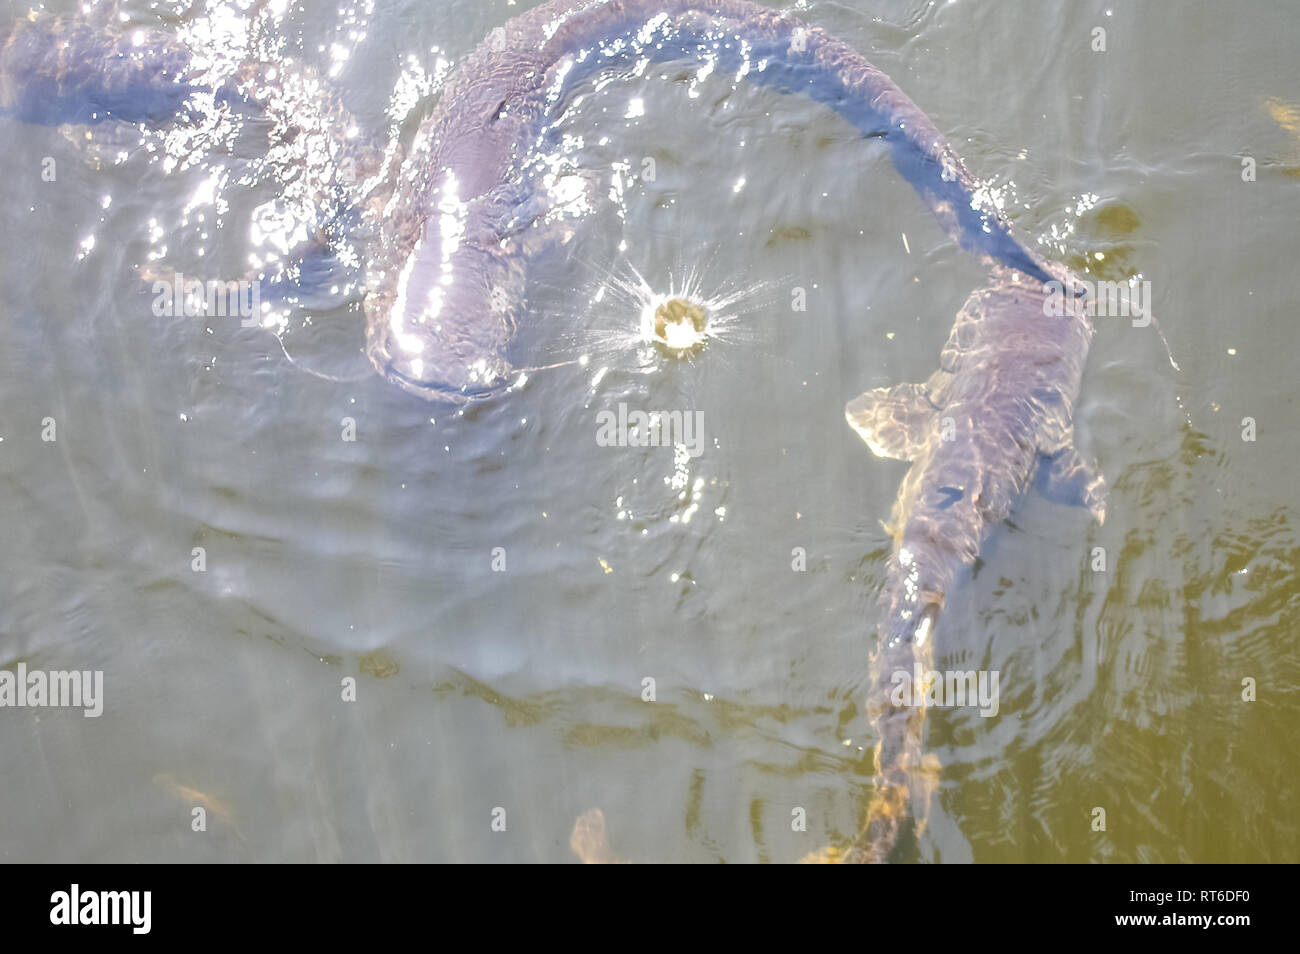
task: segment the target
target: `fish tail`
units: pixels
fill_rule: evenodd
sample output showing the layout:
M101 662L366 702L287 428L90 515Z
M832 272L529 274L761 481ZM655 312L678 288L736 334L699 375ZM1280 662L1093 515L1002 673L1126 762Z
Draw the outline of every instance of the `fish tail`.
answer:
M966 250L1019 270L1040 281L1050 281L1042 259L1017 239L1007 218L988 197L930 118L886 75L851 46L815 28L796 27L790 44L770 52L767 69L750 77L784 91L799 92L832 108L865 135L888 146L894 167L923 200L944 229Z
M617 36L629 36L628 49L659 62L703 55L720 70L746 76L749 81L783 92L804 95L833 109L869 138L881 140L889 149L894 164L950 234L966 249L1024 272L1041 281L1051 280L1040 258L1017 239L1005 217L971 175L932 121L895 83L854 48L787 13L749 0L663 0L635 3L612 0L592 0L584 5L564 4L564 16L557 16L557 4L543 3L510 25L522 36L545 29L548 36L542 61L553 63ZM576 82L607 66L607 57L580 57L577 65L566 69L567 83ZM743 42L718 43L719 34L731 34ZM481 55L492 56L490 45L485 43Z
M875 789L868 807L865 827L843 859L846 863L886 863L909 826L918 837L924 829L930 797L935 787L936 765L932 757L927 759L923 748L926 710L923 695L915 685L906 697L898 693L896 675L904 672L910 681L918 670L929 672L933 658L933 636L924 639L902 638L890 645L884 639L872 663L873 677L867 708L871 725L878 739L874 754L876 768Z
M843 859L845 863L886 864L909 824L917 836L923 830L929 797L932 787L922 755L924 708L891 707L871 721L880 739L875 750L876 767L875 789L868 807L866 821L862 831Z
M1041 259L1019 241L1005 216L987 196L929 117L886 75L849 44L783 14L765 10L743 19L767 63L764 69L749 72L750 80L787 92L801 93L830 107L856 127L866 137L880 140L888 147L895 168L925 202L940 223L963 248L1022 271L1041 281L1049 280Z
M873 792L867 809L866 820L858 836L847 848L829 846L805 857L801 863L886 864L907 831L918 837L924 829L929 799L937 773L935 760L922 754L925 709L887 705L874 707L870 723L879 740L873 752L876 768Z

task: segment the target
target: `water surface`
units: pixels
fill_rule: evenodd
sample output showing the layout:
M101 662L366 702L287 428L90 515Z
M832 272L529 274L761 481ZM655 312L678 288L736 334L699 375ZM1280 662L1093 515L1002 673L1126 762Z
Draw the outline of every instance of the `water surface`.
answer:
M104 670L106 711L0 709L0 856L8 861L567 861L574 818L599 805L617 856L634 861L788 861L854 836L870 796L872 739L855 703L890 541L882 526L906 465L876 459L842 420L844 403L867 388L928 377L957 310L984 272L949 241L883 154L827 110L684 65L593 83L561 123L565 159L622 185L535 264L518 365L588 360L533 374L515 394L458 416L367 374L356 299L325 288L274 334L221 317L157 318L136 268L157 259L193 277L233 277L293 228L304 208L246 137L5 126L0 183L0 667ZM1005 206L1025 241L1102 279L1145 278L1180 372L1153 330L1102 320L1077 410L1080 441L1111 482L1106 523L1031 495L989 545L976 576L951 598L935 657L941 667L1000 671L1000 714L932 713L929 746L943 765L929 829L906 857L948 861L1295 861L1297 853L1297 541L1291 492L1298 463L1292 281L1300 175L1300 18L1283 4L870 2L797 3L804 16L860 49L924 108ZM262 43L288 72L301 62L332 80L366 131L407 133L449 69L492 28L531 4L492 0L307 0L278 7ZM691 277L704 295L742 291L725 335L685 362L634 344L638 310L619 289L637 272L657 291ZM619 407L702 410L705 453L597 446L597 413ZM248 34L240 5L200 5L179 25L197 39ZM193 806L209 809L208 832L190 831ZM55 158L57 181L41 181L42 158ZM150 4L127 0L124 10L147 21ZM1256 160L1257 181L1242 182L1242 157ZM44 417L57 421L57 441L40 440ZM340 700L345 678L357 680L357 702ZM808 831L791 831L793 809L806 810ZM1106 808L1107 831L1092 831L1093 808Z

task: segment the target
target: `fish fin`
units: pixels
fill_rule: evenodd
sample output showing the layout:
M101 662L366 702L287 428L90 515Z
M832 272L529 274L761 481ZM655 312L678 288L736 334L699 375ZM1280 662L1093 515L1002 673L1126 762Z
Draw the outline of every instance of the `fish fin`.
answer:
M945 370L941 369L934 372L924 385L927 400L933 409L937 410L946 404L948 396L948 391L954 375Z
M1106 482L1097 470L1084 461L1072 444L1067 445L1050 456L1045 455L1039 467L1038 489L1044 497L1058 503L1083 506L1090 511L1100 524L1104 523Z
M929 399L929 391L926 385L908 383L889 388L880 388L865 392L848 403L845 410L846 420L877 456L909 461L915 458L926 440L926 432L937 411Z

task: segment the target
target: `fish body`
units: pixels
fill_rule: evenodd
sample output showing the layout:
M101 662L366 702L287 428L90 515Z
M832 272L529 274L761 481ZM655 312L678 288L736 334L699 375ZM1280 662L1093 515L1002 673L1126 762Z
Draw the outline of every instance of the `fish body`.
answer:
M199 73L192 53L164 30L144 26L124 32L87 19L40 17L0 27L0 114L20 121L47 125L102 122L109 119L158 123L180 114L188 97L199 88Z
M1008 224L928 117L891 80L849 45L785 12L747 0L549 0L497 28L459 63L408 147L395 150L379 171L372 153L356 163L375 178L364 197L372 240L367 251L366 352L375 369L401 388L431 400L460 404L498 394L515 379L507 353L524 313L527 252L539 244L522 239L554 208L545 177L531 174L527 162L542 133L584 81L603 70L635 64L693 60L778 91L806 96L835 110L870 140L888 147L895 166L958 243L980 256L1047 281L1044 263L1017 240ZM203 89L225 101L256 102L269 84L259 63L244 63L231 75L216 75L204 57L157 28L41 17L0 28L0 114L31 122L168 122L184 116L188 96ZM355 124L333 103L325 112L342 132ZM339 150L340 166L353 157Z
M846 420L876 454L912 463L900 487L890 523L895 542L886 567L867 708L878 739L876 792L869 810L867 828L848 860L884 861L908 818L923 825L930 779L922 758L923 706L895 691L901 676L930 671L936 629L948 595L970 571L990 534L1008 517L1035 477L1051 499L1087 506L1100 522L1104 519L1105 481L1082 459L1074 444L1073 413L1094 327L1062 266L1050 266L1056 277L1047 283L998 265L986 286L973 293L959 313L939 361L939 369L925 383L870 390L847 404Z
M1004 217L979 191L963 163L926 115L887 77L850 46L784 12L743 0L550 0L498 28L460 64L402 162L396 187L381 219L380 245L367 304L367 353L376 369L400 386L425 397L458 403L495 394L512 382L507 350L523 314L525 271L519 236L545 216L550 198L524 164L547 120L559 114L576 87L597 71L638 62L709 61L719 70L786 93L801 94L835 109L866 137L888 146L895 166L963 247L1047 281L1044 264L1014 237Z

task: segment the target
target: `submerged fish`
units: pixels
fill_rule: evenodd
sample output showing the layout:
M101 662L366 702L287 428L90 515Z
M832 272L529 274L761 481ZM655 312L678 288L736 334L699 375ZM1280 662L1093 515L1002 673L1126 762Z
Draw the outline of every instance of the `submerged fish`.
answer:
M524 273L516 236L546 216L548 196L520 165L548 118L560 112L579 83L613 64L707 58L718 69L785 92L802 94L833 108L867 136L889 146L894 164L963 246L1046 281L1041 263L1015 239L999 211L978 193L964 165L929 119L886 75L870 65L855 49L786 13L743 0L644 0L640 2L552 0L505 24L462 62L405 158L382 230L384 270L367 305L368 352L375 367L401 386L424 396L463 399L490 394L510 384L512 370L504 355L520 316Z
M202 808L207 814L229 827L243 845L247 848L247 843L234 817L232 810L223 800L199 790L181 783L170 774L166 772L155 774L152 779L153 784L184 802L192 808Z
M925 384L906 384L866 392L846 405L846 419L877 455L912 462L897 496L891 523L895 542L886 570L868 710L879 739L876 755L878 777L865 831L846 861L885 861L907 817L923 826L933 771L923 764L921 745L925 709L913 699L898 705L896 673L930 672L936 627L949 592L975 561L991 530L1007 518L1034 476L1051 499L1088 506L1099 522L1105 518L1104 482L1082 458L1074 446L1073 412L1094 327L1082 303L1067 291L1073 283L1063 266L1049 266L1058 277L1047 285L998 266L987 285L973 293L959 313L935 372Z
M1000 211L978 190L963 163L926 115L886 76L850 46L790 15L747 0L549 0L501 26L461 62L406 151L396 150L366 196L374 239L367 255L367 353L376 370L408 391L433 399L461 403L497 393L512 383L514 371L505 355L522 314L527 251L540 245L540 236L521 237L546 217L552 198L525 166L530 147L585 79L617 64L703 59L750 82L809 97L834 109L863 134L889 148L895 166L963 247L1046 281L1041 261L1016 240ZM155 28L94 28L83 21L36 18L0 31L0 113L33 122L160 121L183 116L187 96L208 87L227 100L255 100L268 82L254 63L227 77L213 76L207 61ZM340 129L355 125L340 114Z
M993 282L967 302L940 361L941 369L927 384L865 394L849 406L848 418L877 453L914 461L896 506L897 540L887 573L873 687L868 704L879 736L877 790L863 838L848 859L884 861L921 786L920 744L923 712L897 708L888 700L889 674L927 657L942 602L993 526L1004 518L1044 456L1051 483L1076 491L1100 513L1100 485L1073 452L1070 417L1092 327L1073 308L1060 320L1043 316L1044 283L1070 277L1025 248L929 118L886 76L849 45L787 13L745 0L549 0L498 28L461 62L407 149L393 142L386 162L358 192L369 219L365 347L373 368L403 389L425 398L460 404L498 394L517 378L506 352L525 313L526 258L545 236L551 195L527 165L529 150L586 79L617 64L703 59L724 72L826 105L890 153L893 163L955 240L993 266ZM233 101L256 103L267 81L254 63L227 77L213 77L199 56L155 29L93 29L82 22L37 18L0 31L0 112L32 122L171 121L183 118L187 96L202 88Z

